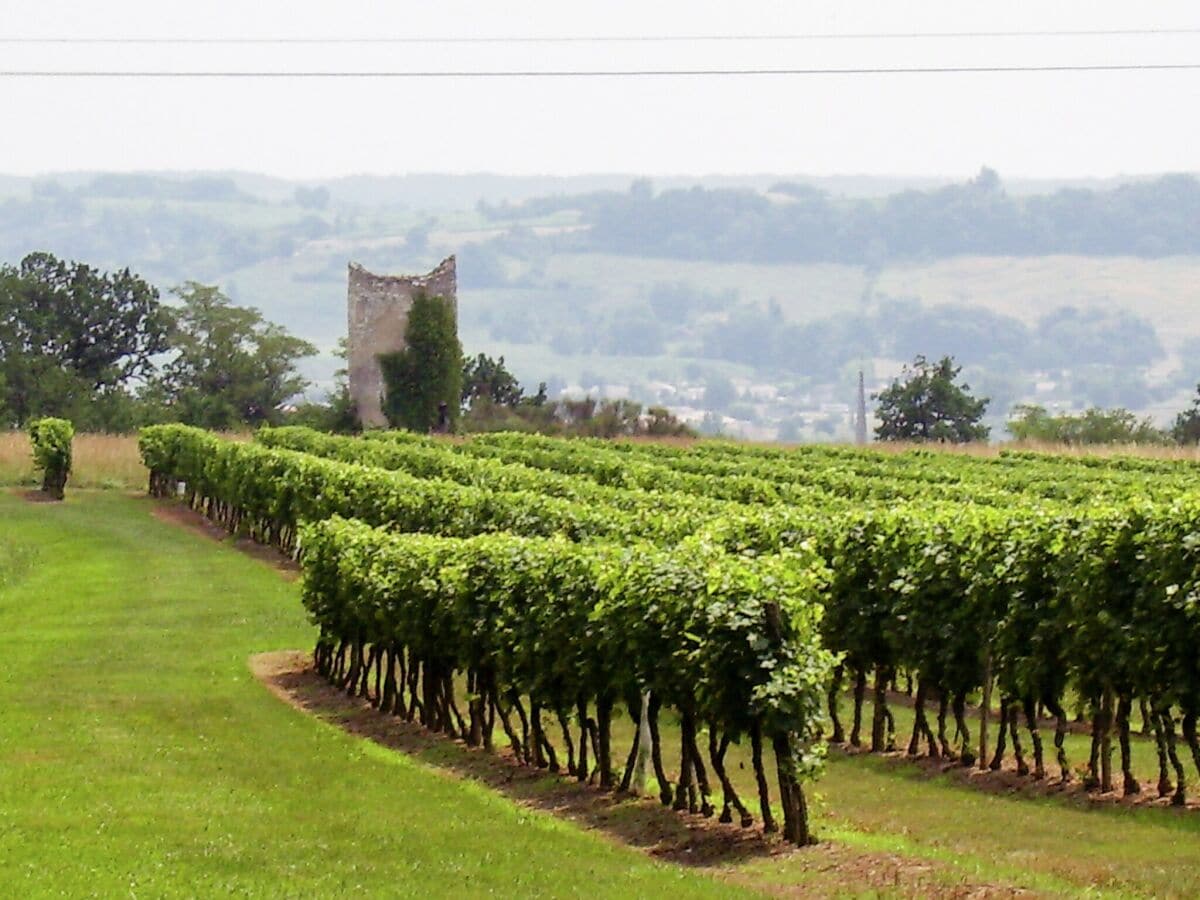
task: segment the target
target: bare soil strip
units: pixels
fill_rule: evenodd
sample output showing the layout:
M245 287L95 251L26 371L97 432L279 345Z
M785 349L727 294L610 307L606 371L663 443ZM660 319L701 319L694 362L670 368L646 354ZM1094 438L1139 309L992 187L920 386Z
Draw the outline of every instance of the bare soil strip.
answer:
M1107 793L1089 792L1084 788L1082 767L1075 769L1072 782L1061 783L1057 762L1053 759L1053 747L1048 751L1046 762L1047 776L1039 781L1028 775L1019 775L1011 749L999 771L980 770L976 764L967 767L955 762L923 756L910 757L903 751L872 754L865 749L839 745L830 750L852 756L867 755L885 760L890 766L911 768L927 777L945 776L964 786L994 794L1006 794L1033 797L1055 796L1082 806L1116 806L1161 808L1165 814L1191 815L1200 809L1200 797L1190 796L1184 806L1171 806L1171 795L1158 797L1154 780L1141 781L1141 793L1127 796L1122 794L1119 766L1114 768L1114 780L1118 789ZM1032 754L1027 750L1026 761L1032 769Z
M746 829L695 816L683 816L664 807L655 799L603 791L517 763L507 747L491 753L433 733L397 717L380 713L362 698L348 696L325 681L313 669L308 652L283 651L252 656L249 665L255 677L285 703L337 726L349 733L416 758L450 776L474 780L523 805L563 817L657 858L679 864L705 867L748 886L790 896L827 896L831 893L881 892L894 896L1001 897L1021 893L1007 886L953 883L957 878L937 862L881 853L865 853L829 841L799 850L756 829ZM802 857L803 884L768 884L728 868L743 862L766 860L795 863L794 856Z

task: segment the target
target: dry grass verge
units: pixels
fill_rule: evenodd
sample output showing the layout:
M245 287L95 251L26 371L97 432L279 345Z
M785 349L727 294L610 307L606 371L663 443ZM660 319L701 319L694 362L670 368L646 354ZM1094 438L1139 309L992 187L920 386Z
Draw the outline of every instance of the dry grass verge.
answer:
M134 490L145 488L149 474L141 463L136 435L76 434L73 444L73 465L67 488ZM33 465L28 434L20 431L0 432L0 484L13 485L36 485L39 481Z

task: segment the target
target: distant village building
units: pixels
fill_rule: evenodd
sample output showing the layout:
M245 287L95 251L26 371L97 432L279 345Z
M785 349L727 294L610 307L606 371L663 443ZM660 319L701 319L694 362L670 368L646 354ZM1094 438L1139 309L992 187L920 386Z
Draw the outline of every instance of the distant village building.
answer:
M382 405L384 386L379 355L404 350L408 314L414 297L422 293L446 299L457 314L456 258L451 255L426 275L409 276L379 275L370 272L357 263L349 263L347 304L348 322L348 375L350 396L363 428L388 426Z

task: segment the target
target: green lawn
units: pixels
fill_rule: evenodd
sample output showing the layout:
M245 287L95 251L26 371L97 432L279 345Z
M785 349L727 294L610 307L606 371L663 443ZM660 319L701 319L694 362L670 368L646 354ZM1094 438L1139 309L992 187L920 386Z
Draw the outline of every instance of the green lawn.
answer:
M386 754L283 705L252 678L245 663L251 653L311 643L295 588L259 562L150 517L151 504L112 493L74 494L65 505L30 504L8 493L0 495L0 543L9 548L0 559L26 557L20 574L0 591L0 888L2 896L423 895L557 896L595 893L598 884L613 896L729 895L734 889L691 870L653 863L644 856L544 814L532 813L474 785L447 777L397 754Z
M235 550L152 518L152 503L111 492L76 492L63 505L29 504L9 492L0 495L0 894L4 896L330 895L561 895L734 894L740 885L862 892L853 874L889 858L920 871L927 892L982 883L1025 887L1054 894L1200 895L1200 816L1167 810L1092 809L1059 800L981 793L909 766L871 758L835 758L812 794L823 849L726 863L722 872L660 864L595 832L526 808L440 769L436 752L415 759L374 746L283 705L250 676L246 659L256 652L311 645L295 585ZM754 795L735 752L732 770L748 802Z

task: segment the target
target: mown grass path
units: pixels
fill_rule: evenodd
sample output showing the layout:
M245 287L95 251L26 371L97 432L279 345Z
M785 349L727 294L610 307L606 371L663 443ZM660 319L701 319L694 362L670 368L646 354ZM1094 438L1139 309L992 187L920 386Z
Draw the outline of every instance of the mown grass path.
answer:
M311 643L296 589L262 564L151 517L149 503L114 494L76 494L63 505L29 504L8 493L0 495L0 542L14 548L24 570L0 589L0 895L7 896L480 896L572 895L651 896L731 895L736 889L689 869L664 865L547 815L530 812L473 784L443 776L401 755L387 753L286 707L254 681L246 665L251 653Z

